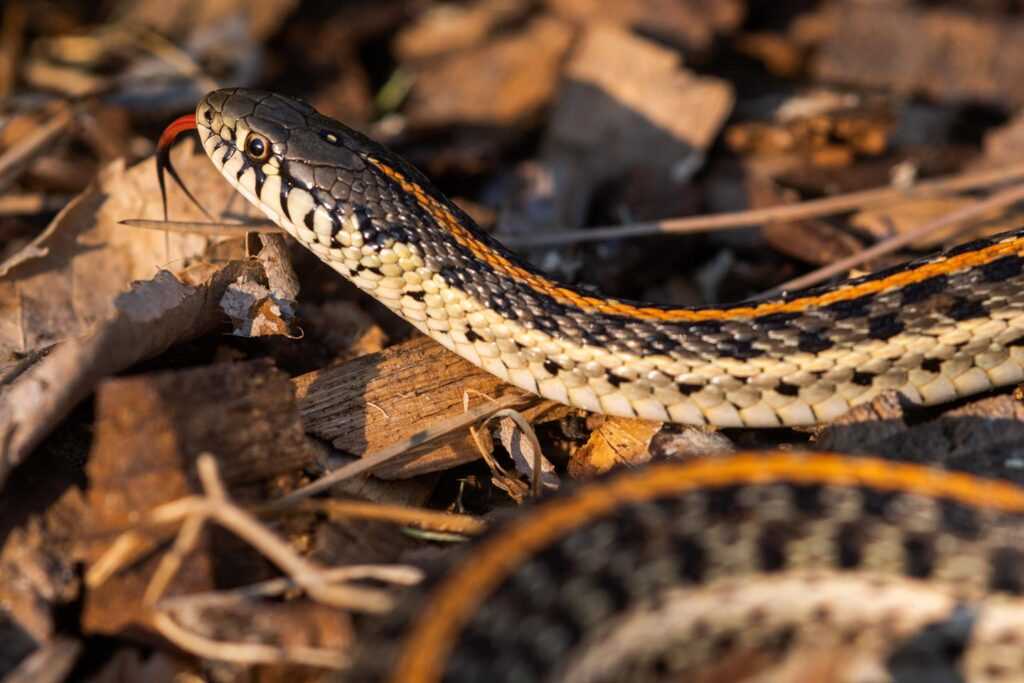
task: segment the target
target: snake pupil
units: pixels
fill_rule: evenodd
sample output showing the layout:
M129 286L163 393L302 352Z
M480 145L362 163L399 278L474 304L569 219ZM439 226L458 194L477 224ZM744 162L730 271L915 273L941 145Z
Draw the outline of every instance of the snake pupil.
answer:
M247 151L254 159L264 159L267 149L265 142L259 137L253 136L249 138L246 147Z

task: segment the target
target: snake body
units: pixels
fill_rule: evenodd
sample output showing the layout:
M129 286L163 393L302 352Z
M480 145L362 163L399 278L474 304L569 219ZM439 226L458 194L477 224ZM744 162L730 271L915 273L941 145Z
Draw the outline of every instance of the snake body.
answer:
M395 615L365 650L357 672L345 680L414 683L538 682L593 683L635 682L842 681L849 683L1007 682L1024 680L1024 492L1015 486L870 459L761 453L628 470L541 503L488 535Z
M531 393L587 410L675 423L762 427L811 424L832 419L887 389L898 390L914 403L935 404L1024 379L1024 245L1021 231L965 245L940 255L865 277L769 300L717 308L675 308L608 298L554 281L515 256L482 231L415 168L374 141L321 114L304 102L269 92L235 89L212 92L197 105L195 120L204 149L225 178L266 215L343 276L441 344L485 370Z
M410 598L379 633L346 680L412 683L663 681L1003 682L1024 680L1024 490L1012 485L869 459L763 453L624 471L533 506L473 544L438 578ZM1009 233L863 278L766 301L716 308L670 308L603 297L555 282L504 250L407 163L378 144L294 99L259 91L234 89L212 92L164 137L195 125L209 158L241 193L334 269L446 347L521 388L588 410L686 423L763 426L796 425L828 420L889 387L922 404L938 403L1023 379L1024 232Z

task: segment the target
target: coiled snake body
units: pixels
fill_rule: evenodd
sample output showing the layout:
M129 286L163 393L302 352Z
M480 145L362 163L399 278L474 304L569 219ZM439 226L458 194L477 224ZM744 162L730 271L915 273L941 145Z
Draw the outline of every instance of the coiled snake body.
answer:
M406 637L384 635L355 674L360 680L453 681L787 680L906 681L1024 681L1024 492L1016 487L904 465L823 455L757 454L624 472L538 505L486 537L395 618ZM921 404L933 404L1024 380L1024 232L1011 233L870 276L770 300L715 308L673 308L601 297L551 280L494 242L414 168L378 144L294 99L261 91L235 89L212 92L164 134L162 150L184 129L195 127L212 162L241 193L330 266L428 335L478 366L526 390L584 409L681 423L764 427L824 422L890 388Z

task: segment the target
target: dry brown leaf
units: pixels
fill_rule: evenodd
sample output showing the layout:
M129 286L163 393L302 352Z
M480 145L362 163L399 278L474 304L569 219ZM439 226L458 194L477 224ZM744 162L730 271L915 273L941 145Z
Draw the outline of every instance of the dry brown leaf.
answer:
M207 333L220 325L223 318L220 301L226 288L245 270L259 268L255 263L231 262L214 276L206 286L187 287L166 271L160 271L152 281L137 283L132 290L116 298L112 306L113 314L90 335L65 342L36 364L18 375L13 382L0 390L0 483L5 480L11 469L25 458L31 451L79 401L87 396L101 379L164 351L175 343Z
M661 423L631 418L609 417L605 418L597 417L602 422L592 433L587 443L575 453L569 465L569 472L574 477L586 477L605 472L619 465L637 465L649 461L651 456L649 448L652 439L661 427Z
M82 193L58 214L42 234L0 266L0 363L9 362L15 354L23 354L81 334L111 314L113 297L126 290L132 281L150 279L160 270L181 270L203 255L214 239L206 236L159 232L118 225L119 220L131 218L163 218L154 162L148 159L126 169L122 160L106 165L93 187ZM171 159L198 199L210 211L223 207L234 193L203 153L194 154L189 145L181 145L173 154ZM173 185L169 189L169 215L175 219L200 220L205 218Z

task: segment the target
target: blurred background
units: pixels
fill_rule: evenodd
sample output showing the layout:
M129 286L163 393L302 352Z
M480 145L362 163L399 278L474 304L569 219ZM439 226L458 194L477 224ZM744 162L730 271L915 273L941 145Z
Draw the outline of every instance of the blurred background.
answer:
M10 0L4 3L0 47L0 152L22 139L68 103L78 107L73 131L40 148L22 175L0 168L0 256L11 254L112 159L140 160L150 154L161 127L215 87L245 84L303 97L326 114L367 132L411 159L488 229L525 248L542 233L775 205L1014 161L1023 126L1013 117L1024 100L1024 21L1020 3L1009 0L928 1L886 0L763 1L759 0L485 0L461 2L386 0L333 2L145 0L137 2L65 3ZM594 245L527 251L537 262L563 278L595 282L614 294L679 303L713 302L750 296L812 267L833 261L910 224L952 211L964 198L945 198L881 216L871 213L775 224L685 240L605 240ZM679 247L685 247L687 272L680 272ZM941 239L916 244L928 249Z

